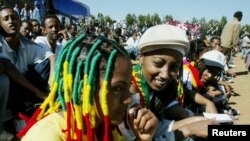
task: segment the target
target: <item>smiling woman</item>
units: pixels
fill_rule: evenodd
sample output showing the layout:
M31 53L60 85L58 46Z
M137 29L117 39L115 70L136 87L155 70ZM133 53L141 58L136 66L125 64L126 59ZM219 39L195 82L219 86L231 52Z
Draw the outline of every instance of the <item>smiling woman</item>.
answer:
M169 25L158 25L148 29L142 36L139 43L140 52L139 55L139 64L134 67L133 78L132 80L137 92L140 93L142 105L147 107L151 109L156 115L160 119L174 119L179 120L188 117L188 113L183 108L179 106L178 101L176 101L177 89L178 83L179 71L182 65L182 59L184 55L189 49L189 42L184 31L177 27Z

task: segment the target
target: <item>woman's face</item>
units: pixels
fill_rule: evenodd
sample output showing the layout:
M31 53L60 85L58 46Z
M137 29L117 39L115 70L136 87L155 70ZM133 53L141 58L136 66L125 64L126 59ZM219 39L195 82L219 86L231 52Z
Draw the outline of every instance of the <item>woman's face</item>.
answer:
M155 91L162 91L167 85L171 80L176 79L181 65L183 56L181 53L174 50L166 49L160 49L162 50L158 50L142 54L140 54L140 62L142 66L142 70L144 75L144 77L151 89Z
M127 58L123 57L118 57L115 63L114 67L115 71L111 74L111 77L108 86L107 102L109 110L109 116L111 124L116 125L124 121L124 117L125 117L127 111L128 105L132 103L132 98L129 90L132 77L132 68L131 64ZM101 99L101 90L100 88L99 95L99 101L97 104L97 108L99 117L102 121L103 117L103 112L102 112L100 107ZM100 83L102 84L103 78Z
M220 70L216 68L212 68L210 69L206 69L203 71L200 79L202 83L203 82L205 84L212 80L217 76L219 75L220 71Z

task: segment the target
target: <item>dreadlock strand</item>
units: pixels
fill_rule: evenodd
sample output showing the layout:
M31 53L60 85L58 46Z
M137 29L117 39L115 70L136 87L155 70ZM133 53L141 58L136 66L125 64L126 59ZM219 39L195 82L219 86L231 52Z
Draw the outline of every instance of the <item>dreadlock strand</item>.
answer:
M69 49L63 49L61 53L58 60L57 61L56 65L57 65L55 72L55 83L54 81L51 89L51 92L50 92L48 97L47 97L45 101L40 107L44 113L46 106L47 108L48 103L50 106L49 110L50 112L54 111L52 110L54 106L54 103L55 99L54 101L58 88L59 81L60 77L60 74L62 66L63 65L60 65L64 59L66 54L68 50ZM43 115L43 113L41 113L40 116L41 118Z
M108 111L107 96L107 88L109 77L110 79L111 70L115 57L117 53L117 50L113 50L110 55L108 59L107 67L103 83L102 84L102 92L101 105L104 116L104 141L108 141L109 139L109 118L108 113L109 115Z
M88 100L87 104L89 105L93 105L93 101L94 97L93 99L94 95L93 97L94 89L90 87L92 86L95 87L95 82L94 84L95 77L93 76L97 76L95 74L95 70L97 66L98 62L101 58L101 56L102 56L100 52L98 52L95 56L91 62L92 65L91 66L88 80L87 85L88 93L86 93L87 98ZM91 109L87 109L87 113L89 113L89 110Z
M80 49L77 46L88 36L84 35L81 35L75 39L70 45L69 47L69 51L67 52L66 61L67 62L69 62L65 64L68 65L69 65L72 58L76 58L77 52L79 51L76 51L76 54L74 53L75 49L79 50L80 53ZM73 78L72 74L67 72L67 77L66 75L68 82L67 80L67 84L69 89L70 94L72 92L72 88ZM70 66L69 69L71 68ZM72 53L73 51L73 55ZM69 71L68 69L67 71Z
M64 100L62 89L63 91L63 79L60 79L59 83L59 87L58 94L62 109L65 113L66 110L66 106L65 99Z
M90 61L96 49L96 48L100 46L102 42L101 40L97 40L93 46L91 48L86 58L84 69L84 76L83 87L82 94L83 92L83 97L85 97L85 98L82 99L86 100L87 97L86 97L86 93L88 93L87 90L87 85L89 70L90 62L92 61ZM83 106L83 115L87 114L87 112L85 108L86 108L86 103L84 103Z
M78 82L80 75L81 70L83 65L83 63L81 60L77 65L77 69L74 80L73 95L73 100L75 112L76 120L76 132L77 140L82 140L83 126L82 113L81 115L82 111L80 104L80 97L77 96L79 96L78 92L78 88L79 84ZM82 87L82 85L79 86Z
M78 47L74 49L72 56L70 60L69 67L68 79L69 83L68 82L70 94L71 92L72 94L73 88L72 89L73 84L73 73L75 72L73 72L75 69L75 63L79 54L80 54L80 48Z
M81 60L79 63L78 61L76 72L74 79L73 91L72 95L73 99L73 103L79 105L80 105L79 92L79 87L82 87L79 85L80 81L79 83L80 75L83 65L83 63Z
M82 104L84 105L83 109L85 120L87 127L87 131L88 139L91 141L92 141L94 137L93 136L93 131L92 129L94 128L93 124L95 124L95 121L92 121L92 116L93 112L90 116L90 111L92 108L90 104L90 99L91 99L90 95L92 90L91 87L92 83L93 85L93 81L94 75L93 74L97 64L97 61L101 58L101 54L98 52L93 58L91 62L92 65L91 66L89 77L87 83L86 90L84 94L84 98L85 102ZM89 57L91 57L90 55Z

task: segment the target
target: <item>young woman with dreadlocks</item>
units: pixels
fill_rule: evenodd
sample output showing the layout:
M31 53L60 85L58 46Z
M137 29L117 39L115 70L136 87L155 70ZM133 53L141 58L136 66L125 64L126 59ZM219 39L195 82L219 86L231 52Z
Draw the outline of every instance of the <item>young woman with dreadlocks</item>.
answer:
M132 98L129 90L131 79L132 66L129 58L125 50L106 38L100 37L96 39L90 39L89 36L82 35L77 38L69 41L61 51L56 64L56 70L50 93L48 97L28 122L26 127L17 136L22 137L22 141L78 141L121 141L125 140L125 133L124 128L131 128L135 136L131 138L146 141L152 140L158 121L152 112L138 105L132 105L128 111L128 107L132 102ZM123 123L123 128L116 128ZM89 40L94 43L89 43Z
M181 82L179 73L182 66L182 59L185 54L189 48L189 41L188 41L184 31L177 27L169 25L158 25L148 29L142 36L139 43L139 47L140 51L139 56L139 63L133 67L132 81L131 92L138 96L138 100L143 107L146 107L152 111L158 118L159 122L155 136L159 134L158 130L162 134L166 133L162 139L163 140L177 140L192 136L207 137L207 125L212 123L211 121L207 121L204 117L193 117L189 118L189 113L180 105L176 99L178 91L182 91L181 86L177 84ZM170 120L180 120L175 122ZM189 134L185 134L187 130Z

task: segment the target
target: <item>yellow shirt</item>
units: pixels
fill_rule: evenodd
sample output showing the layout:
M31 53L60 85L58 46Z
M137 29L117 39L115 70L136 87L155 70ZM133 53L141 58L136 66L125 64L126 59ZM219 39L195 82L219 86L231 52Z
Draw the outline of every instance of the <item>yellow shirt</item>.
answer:
M63 131L61 130L66 129L66 124L65 119L58 114L57 113L53 113L42 119L31 127L24 137L20 140L23 141L66 141L66 136L63 132Z
M63 131L65 128L66 130L66 123L64 118L57 113L53 113L45 117L31 127L26 134L21 140L22 141L66 141L66 135ZM115 129L113 132L112 130L113 137L115 141L125 141L125 140L124 136L121 136ZM87 136L83 136L83 140L87 140Z

